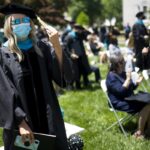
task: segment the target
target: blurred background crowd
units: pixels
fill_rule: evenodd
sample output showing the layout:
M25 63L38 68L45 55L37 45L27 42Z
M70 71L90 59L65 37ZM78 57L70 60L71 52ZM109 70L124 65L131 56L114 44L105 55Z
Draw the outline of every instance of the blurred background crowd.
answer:
M11 2L15 2L30 6L36 10L37 14L46 22L59 30L61 44L64 50L72 61L73 65L74 76L74 80L70 83L68 83L68 89L80 89L84 86L85 87L91 86L91 82L89 79L89 75L94 72L95 78L95 82L99 84L101 79L101 73L98 64L103 63L108 63L110 56L114 53L121 52L124 56L127 63L126 70L130 68L134 69L132 65L133 65L139 68L139 70L149 69L150 65L149 59L150 29L150 8L149 1L138 1L130 3L130 12L126 11L129 2L124 0L122 1L118 0L109 2L105 0L88 1L78 0L36 0L25 0L21 1L17 0L1 0L0 4L5 4ZM48 37L45 29L38 25L38 22L35 27L38 38L42 40L48 41ZM2 26L4 25L1 21L0 40L1 44L5 42L5 39ZM91 61L90 58L92 55L95 59ZM3 19L3 15L0 15L1 20ZM82 79L83 85L81 82Z

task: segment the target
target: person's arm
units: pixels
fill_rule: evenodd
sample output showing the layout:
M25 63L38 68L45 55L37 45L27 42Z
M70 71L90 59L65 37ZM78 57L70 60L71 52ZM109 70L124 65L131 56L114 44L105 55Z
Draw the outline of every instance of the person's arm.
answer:
M5 62L6 58L3 56L5 56L4 53L2 58L2 54L0 51L0 105L1 103L0 108L0 126L6 128L11 129L13 125L18 126L18 127L20 131L20 126L22 129L20 132L21 136L22 135L26 133L30 136L33 136L30 134L32 134L31 130L28 125L28 128L26 128L26 132L23 132L23 130L25 127L26 126L22 126L22 121L23 123L26 119L26 114L23 110L21 106L21 102L20 100L19 93L15 87L13 83L9 77L9 73L7 72L10 70L4 70L7 68L3 67L7 64ZM7 73L7 74L5 73L6 71Z
M29 139L30 144L33 143L34 139L34 136L32 131L29 125L28 126L29 121L26 113L23 108L24 108L22 103L21 102L21 97L20 93L22 93L16 90L18 89L14 88L16 87L12 85L12 86L15 90L16 94L14 104L14 115L16 126L18 126L19 132L22 138L22 140L23 144L26 140L27 139ZM19 84L20 88L23 90L22 94L25 90L24 89L24 82L20 80Z
M55 30L48 35L51 43L52 44L55 51L56 56L59 63L60 69L62 69L62 65L63 57L62 59L63 55L62 52L62 48L59 41L59 36L58 31Z
M133 26L132 32L133 32L134 39L137 40L143 39L144 41L144 37L141 36L139 26L140 25L136 24Z
M139 41L146 47L148 47L148 45L146 41L148 40L148 35L147 30L145 26L141 26L141 25L136 24L134 25L132 30L133 34L135 40L137 41L141 40ZM142 31L141 29L142 27Z
M5 53L3 53L3 50L0 50L0 82L0 101L2 105L8 107L8 111L6 111L4 106L4 109L6 112L2 114L6 114L6 115L9 119L11 122L14 119L16 125L18 125L26 116L25 112L21 109L20 105L21 103L19 97L19 93L15 87L9 76L11 75L10 70L5 68L8 68L4 66L7 66L6 63ZM9 118L9 117L13 115L13 118ZM4 119L7 120L7 118ZM7 71L7 75L6 73ZM6 92L7 90L7 94ZM12 111L14 112L11 112Z
M21 120L23 121L19 124L19 132L22 138L22 142L25 143L26 139L29 139L30 143L30 144L34 142L34 135L31 129L28 125L25 120Z
M126 75L126 79L123 84L122 86L127 89L128 89L129 86L131 82L131 72L128 72Z
M137 80L136 81L137 86L138 85L142 82L143 78L142 74L141 76L140 74Z
M59 64L54 48L49 45L48 43L40 42L39 47L43 49L43 52L44 56L48 71L48 75L52 78L50 79L54 80L59 86L63 87L67 85L66 84L71 82L73 78L73 73L72 62L71 60L67 55L63 49L62 54L62 66L61 70Z
M56 57L55 51L52 52L52 57L53 65L51 66L52 68L52 78L58 85L62 87L67 86L65 85L71 83L71 82L73 79L73 65L71 60L63 50L63 54L62 52L63 56L62 67L61 71L58 67L58 61Z
M118 96L125 97L128 93L128 91L129 89L123 86L123 85L125 82L125 86L129 85L128 84L127 82L129 81L126 81L123 83L112 73L109 73L107 77L106 83L108 90L112 92L113 93Z
M10 85L14 92L14 100L13 104L14 114L14 121L16 126L18 126L19 132L22 138L22 142L24 143L27 138L29 139L30 143L33 143L34 137L33 133L31 129L27 123L28 123L28 119L26 114L23 109L20 98L19 91L17 91L17 90L11 81L8 79Z
M140 79L137 80L136 83L137 84L134 84L131 78L131 72L127 72L129 73L126 73L126 79L124 83L123 82L123 87L127 89L126 90L130 91L134 91L138 86L138 84L137 83L140 82Z
M73 48L74 49L72 45L73 45L73 38L72 37L68 35L65 40L65 47L67 50L70 56L71 56L72 52Z
M55 59L55 62L58 61L59 65L60 69L59 67L60 71L61 81L59 85L62 86L62 83L64 86L63 80L65 80L65 84L69 82L70 83L72 79L73 76L72 71L72 67L71 60L69 60L69 59L65 53L62 49L61 44L60 46L58 31L57 32L54 28L54 30L50 30L52 31L50 35L49 36L50 41L54 49L53 53L54 52L56 57ZM55 73L56 70L55 65L54 63L53 68L54 66L53 73L54 74L53 77L55 79L57 73ZM57 63L56 66L58 65ZM57 60L56 59L57 57ZM57 83L57 80L56 81Z

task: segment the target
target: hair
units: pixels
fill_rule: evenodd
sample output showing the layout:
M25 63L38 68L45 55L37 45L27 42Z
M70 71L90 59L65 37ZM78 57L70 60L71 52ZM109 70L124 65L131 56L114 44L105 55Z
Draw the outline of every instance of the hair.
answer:
M50 32L51 33L51 32L55 32L55 34L58 34L57 30L50 26L45 22L38 16L37 15L37 19L39 22L43 27L46 32L47 36L48 36L50 41L52 40L50 40L51 38ZM54 52L56 52L56 56L58 60L60 68L61 69L62 69L62 65L63 59L62 57L63 55L60 43L58 45L58 50L60 48L61 51L60 52L56 51ZM49 32L47 31L48 29L49 31ZM40 53L40 51L37 52Z
M110 56L110 62L109 71L112 71L117 72L118 68L118 64L121 62L124 62L124 59L121 53L117 53L119 54L114 54Z
M23 54L22 52L17 45L17 39L16 35L12 32L11 21L11 14L9 17L8 15L5 19L4 30L4 34L8 40L8 47L11 52L16 54L18 58L18 59L20 63L23 59ZM33 42L37 41L36 40L34 33L35 29L33 21L31 19L30 24L32 29L29 35L30 38L33 39Z

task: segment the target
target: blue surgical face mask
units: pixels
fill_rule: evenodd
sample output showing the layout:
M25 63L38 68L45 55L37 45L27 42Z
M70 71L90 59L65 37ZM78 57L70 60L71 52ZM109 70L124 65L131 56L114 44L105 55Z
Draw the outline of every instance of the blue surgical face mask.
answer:
M30 23L20 23L22 24L14 25L12 26L13 30L13 32L17 37L18 40L23 40L27 39L30 33L31 29Z

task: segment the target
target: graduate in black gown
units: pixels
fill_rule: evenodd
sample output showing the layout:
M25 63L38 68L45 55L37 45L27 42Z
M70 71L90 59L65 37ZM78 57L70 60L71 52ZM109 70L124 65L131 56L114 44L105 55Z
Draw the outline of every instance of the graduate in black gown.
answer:
M23 142L27 137L31 143L34 139L33 132L56 135L56 150L67 150L68 148L66 134L64 126L64 123L57 98L51 81L55 81L59 86L64 86L72 80L71 65L65 54L61 49L58 38L58 32L51 32L51 36L49 36L52 46L44 42L37 39L34 34L34 24L32 20L36 19L36 15L32 9L21 5L11 3L0 7L0 12L6 15L5 20L4 31L5 35L8 40L2 47L0 50L0 118L0 126L3 127L3 138L5 150L13 150L14 136L14 129L17 129L22 137Z
M135 65L141 69L139 70L148 69L150 68L150 65L149 56L150 54L148 52L146 53L145 54L143 48L147 48L149 44L148 43L148 39L149 39L147 30L145 26L143 21L145 18L144 12L139 12L136 14L137 20L133 26L132 33L133 31L134 43L134 47L135 53L136 63Z
M73 27L72 31L69 32L65 38L65 45L67 49L68 53L70 56L72 60L75 74L74 79L74 80L76 83L76 87L77 89L81 89L81 84L80 80L81 76L83 76L83 80L84 84L85 87L89 85L89 81L88 76L92 71L90 67L90 65L88 61L88 58L86 54L85 48L83 42L85 39L86 41L87 36L89 33L89 32L85 30L82 26L74 24Z

